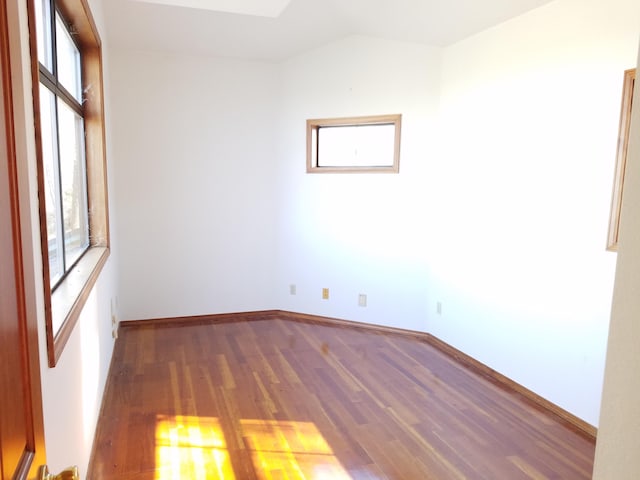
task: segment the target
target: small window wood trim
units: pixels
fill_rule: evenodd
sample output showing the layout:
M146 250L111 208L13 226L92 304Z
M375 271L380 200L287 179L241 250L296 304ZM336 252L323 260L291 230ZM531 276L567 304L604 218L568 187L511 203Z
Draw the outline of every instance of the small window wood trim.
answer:
M631 119L631 113L633 101L633 95L636 73L636 69L630 69L625 71L624 76L623 90L616 159L613 189L608 234L607 251L617 251L620 219L626 167Z
M40 228L43 269L43 282L45 297L45 314L48 360L49 367L55 367L76 324L87 300L110 254L106 151L104 115L104 98L101 41L88 4L86 0L55 0L55 6L72 28L82 55L82 79L88 200L90 247L52 294L50 283L44 194L39 194ZM39 88L33 87L33 95L35 123L38 184L39 192L44 192L43 158ZM30 0L28 4L29 15L30 45L32 54L31 69L33 86L39 85L39 61L37 51L35 7L33 2L38 0ZM54 333L54 316L61 327Z
M399 173L401 126L402 114L392 114L390 115L362 116L356 117L312 119L307 120L306 134L307 148L307 173ZM393 159L391 165L379 166L322 166L318 165L319 140L320 138L319 131L324 127L368 126L366 125L393 125L395 130L393 146Z

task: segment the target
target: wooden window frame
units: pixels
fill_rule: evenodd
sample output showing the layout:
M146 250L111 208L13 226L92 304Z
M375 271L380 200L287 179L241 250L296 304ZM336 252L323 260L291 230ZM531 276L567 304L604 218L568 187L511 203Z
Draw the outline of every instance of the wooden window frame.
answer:
M607 251L617 251L621 209L626 167L631 119L631 114L636 73L636 69L625 70L624 77L623 90L619 130L614 179L608 234Z
M399 173L400 147L402 114L391 114L389 115L382 115L336 118L314 119L310 119L306 121L307 173ZM318 130L324 127L354 126L365 125L389 125L391 124L395 126L394 149L394 155L393 164L389 166L320 166L317 164L318 154L317 156L319 139Z
M40 63L39 68L39 85L51 94L56 106L51 108L53 113L51 121L57 134L56 143L57 151L54 162L57 173L55 176L59 183L56 188L62 197L60 179L62 167L61 162L62 155L60 149L61 140L60 133L60 102L82 120L82 133L84 133L84 109L82 105L82 98L75 98L79 92L72 92L61 82L59 63L59 54L55 45L61 41L57 32L58 20L62 23L72 42L80 54L80 49L73 37L72 26L66 24L66 19L61 16L51 4L51 0L46 0L54 10L50 15L50 23L49 27L51 36L56 38L51 47L52 63L51 68ZM57 207L59 211L57 215L60 228L56 236L60 242L57 253L61 258L59 263L62 268L60 275L51 287L52 291L56 290L57 284L62 282L66 276L74 267L77 260L71 260L67 259L66 243L67 233L64 227L66 220L62 201ZM79 198L84 215L88 213L88 207L83 203L87 200L86 189L86 184L82 185L83 198ZM81 251L77 256L82 257L89 247L89 233L87 228L87 236L80 247ZM81 159L82 167L82 173L86 182L86 157L83 150ZM80 58L80 66L83 59ZM57 65L54 69L53 65Z
M45 300L45 314L48 360L49 367L54 367L58 361L88 298L110 253L104 106L102 55L101 41L88 4L86 0L54 0L55 5L61 15L71 27L81 52L81 61L85 138L90 244L87 251L52 294L49 272L48 247L46 225L42 136L40 118L39 77L39 63L37 51L35 7L34 0L30 0L29 5L30 44L32 55L31 63L35 122L41 243ZM56 333L53 328L54 317L61 326Z

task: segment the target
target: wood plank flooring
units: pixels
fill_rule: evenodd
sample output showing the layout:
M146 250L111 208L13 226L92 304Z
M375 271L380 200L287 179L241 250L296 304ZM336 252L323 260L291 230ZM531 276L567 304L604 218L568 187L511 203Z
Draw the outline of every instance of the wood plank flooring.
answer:
M88 479L238 479L408 480L485 479L591 479L595 442L525 399L468 370L431 345L409 337L365 330L274 319L235 322L140 326L121 328L105 393Z

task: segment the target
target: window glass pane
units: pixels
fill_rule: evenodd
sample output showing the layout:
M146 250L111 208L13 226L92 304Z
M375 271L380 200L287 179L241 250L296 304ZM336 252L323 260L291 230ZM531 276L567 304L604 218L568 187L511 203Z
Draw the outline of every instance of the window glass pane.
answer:
M53 72L53 63L52 58L53 53L52 44L53 46L51 27L51 6L49 0L35 0L36 20L37 45L38 57L39 62L47 68L51 72Z
M393 166L394 162L395 142L395 124L376 124L374 125L352 125L319 127L318 132L318 155L317 164L321 167L368 167Z
M57 64L57 75L60 82L74 97L80 103L82 103L82 90L80 63L80 53L65 25L57 14L56 17L56 42Z
M85 165L83 119L79 116L62 100L58 98L58 119L60 163L61 192L64 223L65 251L66 266L67 270L76 261L89 245L88 217L86 179L86 169Z
M40 109L42 140L45 208L50 276L51 285L55 285L64 273L63 243L61 208L61 201L59 193L59 175L57 161L57 138L55 116L55 95L41 84L40 89Z

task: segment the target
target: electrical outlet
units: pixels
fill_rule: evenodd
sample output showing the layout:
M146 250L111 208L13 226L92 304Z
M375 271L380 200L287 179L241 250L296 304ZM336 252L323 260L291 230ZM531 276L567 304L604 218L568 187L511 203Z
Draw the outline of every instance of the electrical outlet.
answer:
M117 301L115 297L111 301L111 322L112 338L117 339L118 335L119 324L117 316Z
M442 315L442 304L439 300L436 305L436 311L438 315Z
M117 319L113 314L112 316L112 337L113 339L117 339L118 337L118 324Z
M358 305L361 307L366 307L367 305L367 295L365 294L359 294L358 301Z
M290 295L296 295L297 291L296 285L291 283L289 287Z
M323 288L322 291L322 299L326 300L329 299L329 288Z

